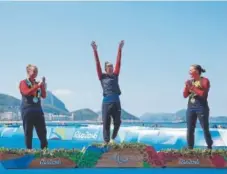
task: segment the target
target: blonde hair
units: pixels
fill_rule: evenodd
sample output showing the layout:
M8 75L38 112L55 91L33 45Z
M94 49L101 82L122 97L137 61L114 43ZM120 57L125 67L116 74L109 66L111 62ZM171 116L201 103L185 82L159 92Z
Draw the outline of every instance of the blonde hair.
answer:
M27 73L28 73L30 68L34 67L38 73L38 69L37 66L30 64L28 64L26 68Z

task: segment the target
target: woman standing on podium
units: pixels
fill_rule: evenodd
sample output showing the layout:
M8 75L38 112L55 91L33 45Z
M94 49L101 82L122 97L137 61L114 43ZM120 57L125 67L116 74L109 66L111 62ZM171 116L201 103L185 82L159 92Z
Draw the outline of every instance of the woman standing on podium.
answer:
M26 148L28 149L32 149L33 128L35 127L38 137L41 143L41 149L47 148L48 142L47 143L46 133L47 135L45 120L44 115L41 104L41 98L46 98L46 86L45 77L43 77L41 82L37 82L35 79L37 76L38 72L38 68L34 65L28 65L26 68L27 74L27 78L21 81L19 87L21 95L22 95L21 112L22 117L25 140Z
M105 73L103 73L101 67L97 50L97 46L95 42L92 42L91 46L92 46L96 63L96 66L98 77L101 83L103 90L102 112L103 130L103 136L105 144L112 143L114 143L114 140L117 136L121 123L121 105L119 96L121 95L121 91L119 86L118 79L120 72L121 61L121 57L122 49L124 45L124 41L121 41L119 45L116 64L114 68L112 63L108 62L105 62ZM110 138L110 134L111 116L113 119L114 128L113 133L111 139Z
M196 124L197 118L199 119L200 123L201 126L204 132L204 136L207 144L207 149L212 149L212 145L213 143L209 129L209 109L208 102L207 100L210 87L210 80L200 75L206 71L199 65L193 65L190 67L190 71L189 73L191 77L191 80L186 81L184 90L183 94L184 98L185 98L189 97L188 104L186 119L187 121L187 137L188 147L189 149L193 149L194 145L194 135Z

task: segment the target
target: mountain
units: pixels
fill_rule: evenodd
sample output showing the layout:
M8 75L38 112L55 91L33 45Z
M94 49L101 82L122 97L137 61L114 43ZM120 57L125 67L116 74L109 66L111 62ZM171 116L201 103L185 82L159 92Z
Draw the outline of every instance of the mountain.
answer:
M171 113L147 113L143 114L140 118L141 121L148 122L170 122L174 120L175 116L175 114Z
M176 122L180 121L181 122L186 122L186 109L182 109L174 113L147 113L143 114L140 118L142 121L149 122ZM211 116L210 118L210 122L213 123L227 123L227 116Z
M91 121L101 120L101 112L95 112L90 109L87 108L78 110L71 112L69 112L64 103L59 99L52 93L49 91L47 91L47 98L43 100L42 104L44 112L49 113L67 115L73 114L74 116L74 120L93 120ZM122 120L139 120L147 122L171 122L186 121L186 111L187 110L183 109L180 110L175 113L146 113L144 114L139 118L133 115L122 109L122 115L121 113ZM5 94L0 94L0 112L18 112L19 108L20 108L21 100L18 99L12 96ZM227 123L227 116L211 116L210 118L210 122L217 123Z
M121 112L121 119L124 120L141 120L139 118L133 115L122 109Z
M17 110L20 106L21 101L18 99L12 96L5 94L0 94L0 112L6 111L10 111L13 110L13 111Z
M186 110L184 109L182 109L180 110L175 113L147 113L143 114L140 118L142 121L149 122L168 122L183 121L181 122L186 121Z
M121 111L121 116L122 120L141 120L139 118L129 113L123 109ZM98 111L97 113L99 116L99 120L101 120L101 115L102 115L101 111Z
M182 109L180 110L175 113L176 119L177 120L178 120L186 121L186 109Z
M54 95L54 94L49 91L47 91L47 95L46 100L45 98L42 102L44 112L56 114L64 114L68 115L69 113L69 112L64 103Z
M227 123L227 116L218 116L214 117L210 117L210 122L217 123Z
M83 121L87 120L92 121L97 121L99 116L96 112L92 111L91 109L85 108L86 109L82 109L71 112L72 115L73 113L73 120L78 121Z
M47 91L47 98L42 101L42 104L44 112L49 113L61 114L65 114L68 115L69 113L69 112L66 108L64 103L54 95L51 92ZM5 94L0 94L0 112L9 111L13 112L17 112L19 110L21 102L22 101L12 96Z
M58 108L54 106L47 104L43 104L42 107L43 111L46 113L58 114L63 115L70 115L70 113L61 108Z

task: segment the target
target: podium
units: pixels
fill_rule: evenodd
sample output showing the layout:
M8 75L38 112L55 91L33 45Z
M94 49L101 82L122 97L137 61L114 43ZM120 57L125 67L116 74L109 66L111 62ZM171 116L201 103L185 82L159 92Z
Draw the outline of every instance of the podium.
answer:
M93 144L81 150L73 149L35 150L29 151L21 149L14 149L0 148L0 164L6 169L62 169L69 168L77 170L79 168L83 169L88 168L148 168L152 171L152 168L227 168L227 149L219 150L203 150L199 149L189 150L184 149L178 150L169 149L161 151L157 151L151 146L145 144L135 143L122 143L120 144L114 144L107 146L100 144Z

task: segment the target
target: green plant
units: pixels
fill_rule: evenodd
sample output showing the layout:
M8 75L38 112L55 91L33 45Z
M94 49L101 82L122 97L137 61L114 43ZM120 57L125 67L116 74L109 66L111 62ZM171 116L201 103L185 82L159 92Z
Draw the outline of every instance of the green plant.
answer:
M22 155L28 154L35 155L36 158L57 158L59 157L72 159L74 161L79 161L80 158L82 160L81 165L84 160L93 164L102 154L103 153L96 152L86 151L74 149L55 149L51 150L47 149L41 150L34 149L34 150L19 149L1 148L0 149L0 153L4 153ZM193 156L204 157L216 155L220 155L226 157L227 157L227 148L223 148L225 149L208 150L202 149L192 149L194 150L186 149L178 149L180 150L173 149L169 149L161 150L160 152L165 154L166 155L170 154L180 156ZM147 145L140 143L128 143L122 142L124 143L116 144L110 144L106 147L109 147L117 150L126 149L137 149L143 152ZM93 143L92 145L97 147L100 148L104 147L106 145L99 143Z
M22 149L16 149L4 148L0 148L0 153L16 154L19 155L27 154L30 152L28 150Z
M124 148L130 149L128 148L133 149L143 149L147 146L145 144L139 143L127 143L123 142L119 144L117 144L115 143L106 145L99 143L94 143L91 145L98 147L105 147L105 146L115 149L126 149Z
M44 150L34 151L33 154L34 154L36 158L73 158L74 160L78 159L81 155L81 152L79 150L71 149L70 150L66 149L55 149L51 150L45 149Z
M78 162L79 163L77 165L81 168L91 168L95 166L97 162L100 158L103 155L101 154L103 153L99 152L86 151L82 156Z
M206 157L216 155L227 156L227 149L218 149L214 150L200 149L192 149L194 150L188 149L182 149L178 150L174 149L164 149L166 150L162 150L159 152L164 152L166 154L170 154L170 153L172 154L184 156L193 157Z
M0 148L0 153L14 154L23 155L28 154L35 155L36 158L54 158L61 157L65 158L73 156L79 156L81 152L79 150L73 149L67 150L69 149L55 149L51 150L47 149L41 150L32 149L34 150L20 149L16 149L4 148Z

